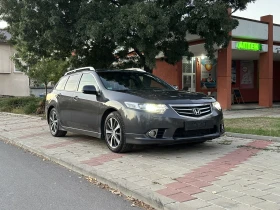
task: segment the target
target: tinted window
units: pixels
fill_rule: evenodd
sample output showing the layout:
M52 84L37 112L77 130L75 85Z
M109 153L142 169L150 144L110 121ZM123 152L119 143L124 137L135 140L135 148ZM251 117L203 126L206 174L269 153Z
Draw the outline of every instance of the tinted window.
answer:
M127 90L152 90L175 90L175 89L162 80L150 74L138 72L120 72L113 71L109 72L98 72L98 74L102 82L107 89L112 90L120 90L118 91Z
M55 89L60 90L64 90L65 85L67 81L68 77L64 77L57 83L59 84L57 84Z
M66 84L65 89L67 91L76 91L79 80L81 75L80 74L76 75L70 76Z
M94 78L91 74L83 74L82 78L81 78L78 90L80 92L82 92L83 87L87 85L95 85L93 86L97 87L97 84Z

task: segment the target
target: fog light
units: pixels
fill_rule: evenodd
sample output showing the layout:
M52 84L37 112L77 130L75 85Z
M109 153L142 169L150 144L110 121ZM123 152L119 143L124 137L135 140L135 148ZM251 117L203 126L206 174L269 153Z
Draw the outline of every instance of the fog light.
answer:
M154 130L150 130L147 134L148 136L152 138L156 138L157 137L158 129L152 129Z

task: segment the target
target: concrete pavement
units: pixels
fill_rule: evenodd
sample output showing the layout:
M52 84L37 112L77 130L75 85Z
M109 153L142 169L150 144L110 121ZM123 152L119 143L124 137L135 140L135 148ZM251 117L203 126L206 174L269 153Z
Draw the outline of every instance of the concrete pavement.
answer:
M69 133L65 138L55 138L50 135L46 121L37 117L0 113L0 139L10 142L43 156L82 174L94 177L106 184L121 191L125 194L139 199L151 205L157 209L175 209L184 210L199 209L203 210L218 209L268 209L273 210L280 209L280 142L265 141L258 139L250 139L230 137L226 136L200 145L183 145L159 147L151 146L138 149L130 153L122 154L115 154L110 152L103 141L93 138ZM244 115L249 116L259 116L268 115L274 116L280 112L278 108L260 111L245 110ZM225 111L225 118L235 117L241 111Z
M276 106L272 108L258 108L254 106L246 105L243 106L239 105L239 107L230 111L226 110L225 112L224 110L224 117L229 119L231 118L235 118L252 117L275 117L280 118L280 107L278 106Z

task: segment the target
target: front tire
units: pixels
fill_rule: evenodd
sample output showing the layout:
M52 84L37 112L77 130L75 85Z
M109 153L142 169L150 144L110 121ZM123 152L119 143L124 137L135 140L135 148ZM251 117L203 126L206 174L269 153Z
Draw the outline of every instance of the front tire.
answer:
M63 131L59 129L59 121L56 109L54 108L52 108L49 114L48 118L49 126L51 134L55 137L64 137L67 133L67 131Z
M112 112L106 117L104 125L104 135L106 143L109 149L113 152L118 153L122 153L130 151L132 148L134 146L126 143L125 134L125 127L122 118L118 112Z

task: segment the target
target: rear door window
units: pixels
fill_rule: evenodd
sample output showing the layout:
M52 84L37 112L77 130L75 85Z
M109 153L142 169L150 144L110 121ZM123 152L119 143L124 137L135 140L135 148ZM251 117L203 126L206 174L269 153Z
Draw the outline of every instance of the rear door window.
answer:
M79 80L81 76L80 74L75 74L77 75L70 76L66 84L65 89L67 91L76 91L77 89L77 85L78 87Z
M59 90L64 90L65 85L69 77L64 77L61 79L60 80L56 86L56 88L54 89Z

